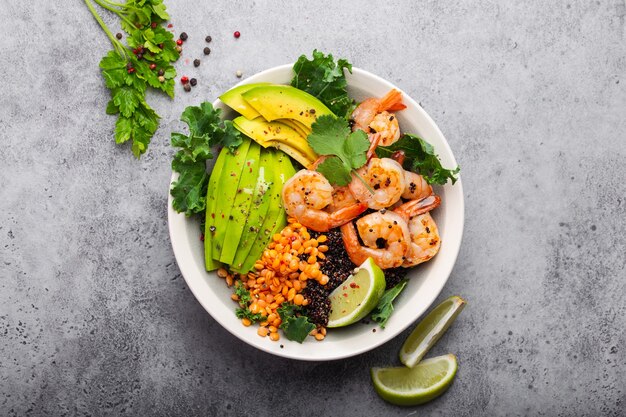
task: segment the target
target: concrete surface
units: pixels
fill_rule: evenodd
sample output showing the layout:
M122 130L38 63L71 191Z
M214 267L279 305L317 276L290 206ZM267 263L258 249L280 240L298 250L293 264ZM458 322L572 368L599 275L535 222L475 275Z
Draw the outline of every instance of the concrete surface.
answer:
M191 35L178 71L198 78L199 86L186 95L179 86L174 102L155 94L148 99L163 118L149 151L139 162L112 141L113 118L103 112L108 96L96 64L111 47L81 0L59 2L3 0L0 4L0 141L0 415L194 415L473 416L479 415L626 416L625 276L626 256L626 7L624 0L504 3L492 1L366 3L355 1L329 2L166 1L175 28ZM170 157L169 136L184 106L211 99L237 81L234 71L241 69L245 75L292 60L318 47L392 81L418 99L443 130L461 166L466 196L466 231L460 257L440 300L454 293L466 297L469 306L431 354L454 352L461 361L457 380L446 395L424 407L396 408L381 401L371 388L368 367L393 363L406 333L370 353L335 363L303 363L271 357L238 341L209 317L186 287L175 262L168 238L166 208ZM207 34L213 35L212 54L196 70L187 60L199 57ZM232 38L234 29L243 33L239 41Z

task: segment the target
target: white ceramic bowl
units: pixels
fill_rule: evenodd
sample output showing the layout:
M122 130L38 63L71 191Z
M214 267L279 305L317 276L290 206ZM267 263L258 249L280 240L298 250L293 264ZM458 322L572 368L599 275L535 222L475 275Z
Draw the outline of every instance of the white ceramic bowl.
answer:
M234 313L236 305L230 298L232 290L214 273L207 273L204 268L203 245L199 238L199 221L173 211L170 194L168 202L168 218L170 235L174 252L179 268L193 294L210 315L226 329L244 342L272 354L289 358L312 361L334 360L353 356L370 350L390 340L416 321L429 307L440 293L452 270L460 248L464 223L464 201L460 178L455 185L436 186L436 193L442 197L442 204L432 214L438 225L442 242L440 252L430 261L409 271L410 282L395 303L395 310L383 331L374 323L366 324L358 323L342 329L329 329L326 339L320 343L310 336L302 345L282 338L278 343L258 336L256 326L244 327ZM411 98L403 92L403 99L408 108L397 113L402 132L417 134L433 145L445 167L449 169L458 165L444 136L429 115ZM395 86L382 78L354 67L352 74L347 74L349 95L358 101L370 96L381 97ZM263 82L288 84L292 77L292 64L266 70L244 80L240 84ZM226 119L235 114L217 99L213 106L223 109ZM172 182L178 177L174 172Z

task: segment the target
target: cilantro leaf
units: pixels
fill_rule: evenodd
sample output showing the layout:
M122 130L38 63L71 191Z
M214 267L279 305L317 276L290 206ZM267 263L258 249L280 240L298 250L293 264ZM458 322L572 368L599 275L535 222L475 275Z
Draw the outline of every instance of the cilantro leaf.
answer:
M384 328L392 313L394 309L393 302L398 295L403 291L409 281L405 279L399 283L395 286L385 291L379 302L377 306L372 313L371 317L373 321L377 322L381 328Z
M457 179L455 175L460 171L459 167L450 170L443 168L439 159L432 145L418 136L410 134L404 134L397 142L387 147L381 146L376 148L376 152L379 157L390 157L393 152L401 150L405 153L406 157L404 163L404 168L415 172L423 176L427 183L444 185L449 179L453 185Z
M350 171L346 170L344 165L340 158L336 156L331 156L326 158L323 162L319 164L316 170L322 174L331 184L346 184L350 183L351 179Z
M359 131L351 132L348 122L344 119L336 118L330 115L322 115L312 126L312 130L307 139L310 146L317 154L331 156L318 166L317 171L323 174L332 185L346 186L351 180L351 172L366 164L366 153L369 148L370 143L365 132Z
M301 343L305 340L309 333L316 328L315 324L310 322L307 316L303 315L301 307L291 303L283 303L277 310L278 313L281 319L281 323L280 327L283 331L288 340L296 341L296 342Z
M179 149L172 162L172 169L179 173L179 179L172 184L170 192L173 198L172 206L177 212L183 212L188 216L195 213L202 213L206 208L206 194L210 175L206 171L206 161L213 157L211 149L217 146L226 146L233 151L242 143L243 139L240 133L234 127L230 121L221 122L221 109L214 109L211 103L205 102L198 106L191 106L186 108L181 115L181 120L186 123L189 129L189 134L171 132L171 145Z
M331 54L325 55L321 52L314 50L312 56L312 60L310 60L304 55L300 56L293 67L294 76L291 82L292 86L307 92L316 97L321 101L335 114L340 117L345 117L350 114L354 106L354 101L348 96L347 89L347 83L344 69L352 73L352 65L344 59L339 59L336 64Z

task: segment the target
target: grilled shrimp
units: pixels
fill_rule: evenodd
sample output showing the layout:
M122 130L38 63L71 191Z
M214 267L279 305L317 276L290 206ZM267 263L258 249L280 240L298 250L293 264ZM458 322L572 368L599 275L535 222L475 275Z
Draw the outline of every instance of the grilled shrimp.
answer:
M399 214L387 210L383 210L364 216L356 221L356 226L358 230L358 234L352 221L341 226L343 242L349 257L354 264L360 265L370 256L380 268L386 269L401 266L409 249L410 239L410 232L407 224ZM359 241L359 235L363 242L363 247Z
M402 265L404 267L411 267L427 261L436 255L440 247L441 242L436 224L429 212L440 204L441 200L439 196L431 195L419 200L412 200L397 207L393 212L397 214L408 223L410 236L409 243L409 247Z
M374 209L380 209L389 207L398 201L405 189L405 176L404 171L400 164L393 160L388 158L372 158L366 165L360 168L357 172L373 191L373 194L360 179L354 176L349 186L351 192L358 201L367 203L368 207Z
M436 223L428 212L411 218L408 224L410 235L410 246L408 251L402 264L403 267L411 267L427 261L436 255L440 248L441 241Z
M284 184L282 191L282 201L287 214L294 217L302 224L315 231L324 232L348 222L363 212L368 206L364 203L355 203L336 210L330 211L327 207L333 203L333 187L323 175L315 171L303 169L297 173Z
M405 189L402 194L402 198L410 200L414 200L421 199L433 194L433 189L424 178L420 175L416 173L409 171L405 171L404 175L405 179Z
M380 145L386 146L390 145L398 140L400 136L400 131L397 119L394 114L389 112L389 110L394 111L401 110L407 107L402 102L402 95L398 90L392 89L382 98L369 98L360 103L352 113L351 118L354 122L353 130L362 130L368 133L380 133ZM370 134L370 142L373 138Z

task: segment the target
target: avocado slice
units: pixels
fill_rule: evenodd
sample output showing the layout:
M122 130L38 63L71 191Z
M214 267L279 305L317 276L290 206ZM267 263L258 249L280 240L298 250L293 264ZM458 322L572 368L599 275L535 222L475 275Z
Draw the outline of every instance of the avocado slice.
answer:
M260 86L269 85L269 83L254 83L243 85L230 89L219 97L221 101L248 119L253 119L261 115L242 98L241 94L253 88Z
M221 175L223 171L224 165L227 158L228 148L223 148L216 161L211 174L207 191L206 204L206 214L204 238L205 258L205 266L207 271L211 271L219 268L221 264L213 259L212 252L212 240L213 240L216 228L216 221L215 210L218 198L217 190Z
M234 154L228 151L226 152L222 175L221 173L216 193L217 199L215 209L215 215L216 223L213 237L211 241L213 258L219 260L226 235L226 230L231 212L237 192L241 176L244 169L247 154L252 142L250 139L244 139L243 143L236 149Z
M254 141L250 146L247 154L246 159L238 186L226 229L226 237L219 258L220 262L230 265L233 260L247 219L249 214L253 198L253 194L257 181L260 163L260 146Z
M240 270L246 272L252 269L255 263L261 256L268 244L275 230L281 230L287 223L287 217L282 205L281 192L283 186L287 180L293 176L296 172L289 158L283 152L277 151L275 159L275 180L270 189L270 207L254 243L244 263Z
M233 125L240 131L257 142L263 147L274 146L274 142L284 143L306 156L310 163L316 160L318 156L310 147L306 139L299 134L296 130L283 123L277 122L267 122L261 117L257 118L253 120L249 120L242 116L233 119Z
M241 269L255 241L270 208L271 196L270 190L274 182L275 164L275 151L270 149L262 149L261 152L259 172L250 209L250 213L248 217L234 258L231 264L231 270L242 273L247 271Z
M284 85L267 85L255 87L241 94L243 99L268 121L273 121L279 119L292 119L300 122L309 129L318 116L330 114L329 115L333 114L324 104L315 97L303 91L293 87Z
M306 127L301 123L296 120L290 119L278 119L277 121L285 124L289 126L295 130L303 137L306 139L311 132L311 129Z

